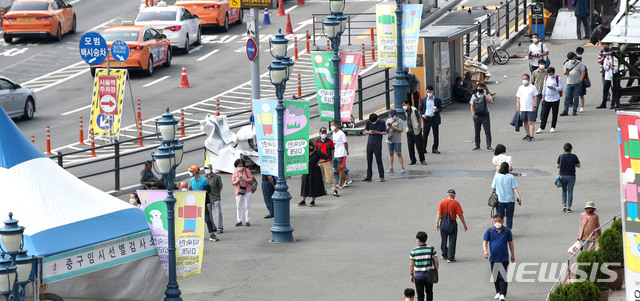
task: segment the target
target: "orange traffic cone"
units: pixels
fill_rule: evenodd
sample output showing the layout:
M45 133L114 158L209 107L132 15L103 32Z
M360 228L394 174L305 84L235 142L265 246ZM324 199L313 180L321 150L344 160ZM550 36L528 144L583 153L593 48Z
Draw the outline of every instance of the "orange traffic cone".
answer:
M186 71L186 67L184 65L182 68L182 72L180 85L179 88L189 88L191 87L189 83Z
M287 20L285 34L294 34L292 27L290 16L291 15L287 14Z
M306 4L304 0L298 0L297 4L298 6L302 6L306 5Z
M276 16L285 16L285 13L283 0L280 0L279 3L279 7L278 12Z

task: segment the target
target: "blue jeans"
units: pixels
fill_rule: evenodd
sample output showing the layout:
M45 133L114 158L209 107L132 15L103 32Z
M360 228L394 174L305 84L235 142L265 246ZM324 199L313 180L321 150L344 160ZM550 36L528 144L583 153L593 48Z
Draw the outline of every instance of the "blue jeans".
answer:
M275 188L274 187L269 181L262 181L262 191L265 204L270 216L273 217L274 215L274 204L272 198L273 193L275 192Z
M513 216L515 207L515 203L513 202L504 203L502 202L498 202L496 209L496 214L498 214L503 215L503 216L505 220L505 226L510 229L512 229L513 220Z
M562 180L562 204L568 206L566 207L571 207L573 199L573 189L576 181L576 177L574 176L567 176L563 175L561 176Z
M568 113L569 107L571 106L570 104L572 101L573 113L576 113L579 103L579 98L582 85L580 84L568 84L566 88L565 95L564 109L563 113Z

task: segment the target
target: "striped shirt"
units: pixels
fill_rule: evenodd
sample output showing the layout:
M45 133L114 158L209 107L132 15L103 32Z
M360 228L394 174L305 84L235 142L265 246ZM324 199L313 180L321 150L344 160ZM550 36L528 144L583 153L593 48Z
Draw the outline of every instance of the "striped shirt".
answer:
M433 260L436 256L435 248L425 245L420 244L410 252L410 260L414 260L414 278L427 278L427 270L434 268Z

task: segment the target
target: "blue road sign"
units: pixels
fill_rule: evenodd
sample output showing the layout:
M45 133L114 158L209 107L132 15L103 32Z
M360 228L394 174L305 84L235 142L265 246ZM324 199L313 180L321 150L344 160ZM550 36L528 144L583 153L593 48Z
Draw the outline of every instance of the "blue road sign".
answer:
M122 40L115 40L112 44L110 49L111 55L115 60L119 62L123 62L127 60L129 56L130 52L128 45Z
M87 32L81 37L79 44L79 49L82 59L90 65L98 65L102 63L107 57L107 44L104 38L99 34L95 32Z
M246 52L248 57L250 61L253 61L257 56L257 45L255 41L251 38L249 38L246 45Z
M107 115L103 114L98 114L96 119L96 123L100 129L105 131L109 129L109 121Z

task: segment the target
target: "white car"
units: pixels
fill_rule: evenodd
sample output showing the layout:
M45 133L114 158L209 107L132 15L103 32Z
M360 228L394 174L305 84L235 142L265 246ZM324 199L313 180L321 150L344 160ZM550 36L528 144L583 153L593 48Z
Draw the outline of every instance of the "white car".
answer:
M201 29L198 15L191 14L188 10L183 7L177 6L161 6L162 1L158 6L146 7L139 13L134 22L135 25L146 25L154 28L157 32L166 35L173 47L181 49L183 53L188 53L191 45L199 45L201 40Z
M36 109L35 104L35 93L30 89L24 88L4 76L0 75L0 105L11 118L15 118L20 117L24 120L29 120L33 118Z

